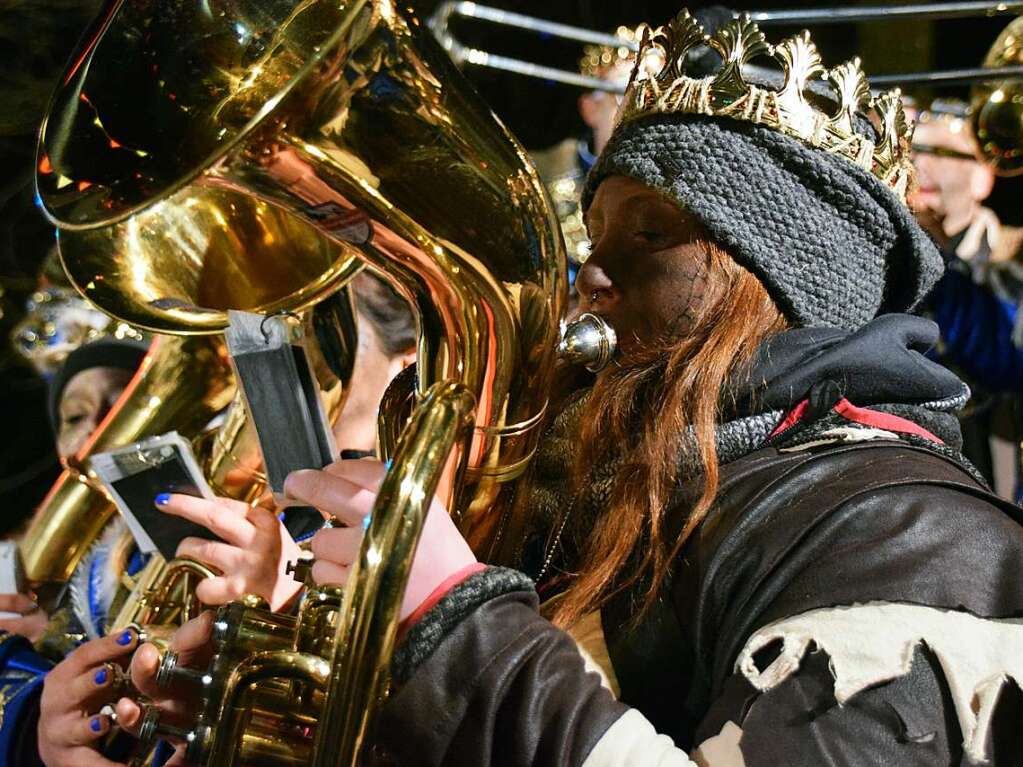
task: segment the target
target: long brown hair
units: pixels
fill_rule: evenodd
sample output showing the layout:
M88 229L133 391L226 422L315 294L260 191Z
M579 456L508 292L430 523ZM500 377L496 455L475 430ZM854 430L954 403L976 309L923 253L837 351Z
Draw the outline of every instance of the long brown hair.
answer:
M641 582L644 587L640 614L653 603L680 549L711 508L719 486L719 467L714 430L734 394L727 384L739 374L765 338L786 328L787 322L758 279L713 242L707 241L707 277L710 289L683 332L634 355L616 369L603 374L593 388L579 425L579 451L572 480L577 492L592 480L592 468L607 459L608 446L621 446L610 503L596 519L578 520L585 528L580 545L580 569L552 612L557 625L569 626L583 614L597 608L620 590ZM664 519L682 464L698 467L703 483L702 493L692 507L680 535L671 540L666 539ZM691 430L696 440L685 438Z

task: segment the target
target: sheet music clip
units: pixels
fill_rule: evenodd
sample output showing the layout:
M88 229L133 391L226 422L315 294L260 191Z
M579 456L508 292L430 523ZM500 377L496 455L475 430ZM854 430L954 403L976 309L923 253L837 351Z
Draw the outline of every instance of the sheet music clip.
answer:
M294 314L263 315L229 310L229 325L225 333L229 354L258 436L270 488L278 504L287 505L283 495L283 485L288 474L298 469L321 468L334 460L336 449L332 432L306 350L308 340Z

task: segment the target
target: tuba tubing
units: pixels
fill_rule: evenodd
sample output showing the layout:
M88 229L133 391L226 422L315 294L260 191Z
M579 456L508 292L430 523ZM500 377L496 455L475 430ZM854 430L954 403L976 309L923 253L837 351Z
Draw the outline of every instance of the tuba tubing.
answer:
M385 690L390 660L397 632L398 615L418 541L433 497L452 452L458 450L462 435L472 429L475 399L465 386L452 382L438 382L428 391L405 431L393 464L379 491L358 559L354 564L340 613L321 721L332 726L318 726L312 766L357 765L360 747L367 728Z

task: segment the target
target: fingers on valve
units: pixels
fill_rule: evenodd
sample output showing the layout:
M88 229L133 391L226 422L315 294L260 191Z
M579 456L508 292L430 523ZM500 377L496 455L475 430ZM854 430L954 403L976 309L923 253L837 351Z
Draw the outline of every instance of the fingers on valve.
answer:
M158 648L151 644L143 644L133 656L130 667L131 682L143 695L154 696L159 692L156 682L156 676L159 666L161 657Z
M364 534L361 527L322 529L311 540L311 550L317 560L324 560L343 565L352 565L358 556Z
M71 661L74 673L78 674L88 669L109 661L125 657L131 654L136 648L138 636L134 629L128 628L116 632L100 639L87 642L79 647L69 655L65 662Z
M112 663L106 663L97 667L91 668L73 680L66 692L69 700L82 704L95 704L114 701L126 693L128 686L127 674L117 665Z
M347 581L350 574L351 567L338 565L332 562L324 561L316 561L313 565L311 572L313 578L316 583L320 585L344 585Z
M76 719L66 726L66 744L71 745L89 745L106 735L111 725L110 717L103 713L96 713L86 717Z

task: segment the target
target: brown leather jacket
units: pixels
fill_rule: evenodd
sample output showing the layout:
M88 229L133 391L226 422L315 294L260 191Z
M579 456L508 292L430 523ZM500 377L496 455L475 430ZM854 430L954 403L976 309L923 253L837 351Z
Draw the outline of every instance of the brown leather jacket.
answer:
M585 668L572 639L539 616L530 583L511 571L487 570L452 592L412 631L396 658L396 686L378 726L377 750L404 765L685 765L690 752L700 765L910 765L1023 764L1023 693L1023 577L1023 512L993 495L955 458L918 440L896 440L874 431L765 447L723 467L719 501L682 552L661 605L637 625L630 624L633 601L626 595L604 608L601 621L621 695L616 701ZM681 524L696 484L680 489L676 522Z

